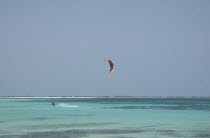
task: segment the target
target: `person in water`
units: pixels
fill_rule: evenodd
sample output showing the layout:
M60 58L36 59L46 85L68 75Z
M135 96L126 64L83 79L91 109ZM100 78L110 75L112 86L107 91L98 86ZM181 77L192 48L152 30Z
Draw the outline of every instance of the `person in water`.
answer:
M55 103L53 102L52 101L52 105L55 106Z

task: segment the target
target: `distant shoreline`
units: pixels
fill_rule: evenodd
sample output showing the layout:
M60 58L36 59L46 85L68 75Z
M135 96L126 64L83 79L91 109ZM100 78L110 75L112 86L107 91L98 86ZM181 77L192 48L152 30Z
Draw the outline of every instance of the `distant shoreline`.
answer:
M158 98L167 99L165 98L179 99L183 98L184 99L209 99L210 97L210 96L205 97L199 96L186 97L178 96L0 96L0 99L13 99L18 98L16 99L21 98L19 99L24 98L29 98L33 99L44 98L42 99L47 98L140 98L144 99L143 98L147 99Z

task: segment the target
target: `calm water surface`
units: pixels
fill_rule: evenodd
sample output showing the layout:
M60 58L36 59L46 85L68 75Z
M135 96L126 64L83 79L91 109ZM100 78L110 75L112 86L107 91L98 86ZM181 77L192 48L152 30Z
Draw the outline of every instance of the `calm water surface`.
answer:
M82 138L86 137L95 138L178 138L210 138L210 99L151 99L129 98L112 98L68 99L62 98L64 99L0 99L0 138L47 138L45 137L54 138ZM51 105L53 101L57 105L55 106Z

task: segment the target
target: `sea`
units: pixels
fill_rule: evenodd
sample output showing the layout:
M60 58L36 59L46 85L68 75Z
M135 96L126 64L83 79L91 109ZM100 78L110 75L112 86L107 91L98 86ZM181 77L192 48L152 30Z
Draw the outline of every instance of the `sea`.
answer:
M134 98L39 98L14 98L6 99L2 98L0 101L0 138L210 138L210 99L204 98ZM55 106L51 105L54 101Z

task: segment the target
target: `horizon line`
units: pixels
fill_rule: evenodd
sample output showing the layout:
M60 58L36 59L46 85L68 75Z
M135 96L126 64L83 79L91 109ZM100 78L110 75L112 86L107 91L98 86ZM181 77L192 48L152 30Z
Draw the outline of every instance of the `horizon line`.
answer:
M0 96L0 98L210 98L210 96Z

